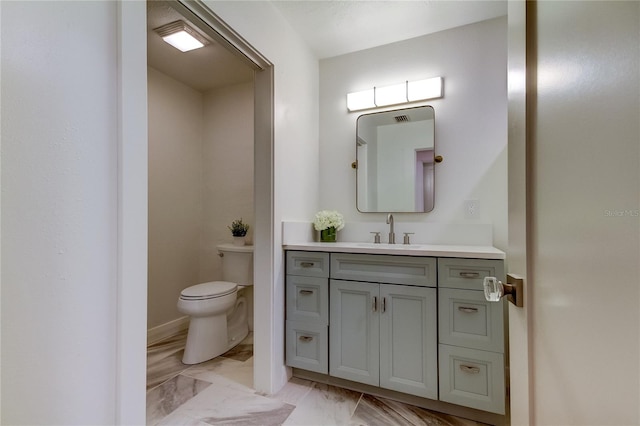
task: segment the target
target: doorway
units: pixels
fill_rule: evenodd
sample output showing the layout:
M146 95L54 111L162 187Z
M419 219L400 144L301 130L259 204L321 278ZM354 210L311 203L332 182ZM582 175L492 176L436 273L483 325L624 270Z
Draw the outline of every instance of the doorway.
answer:
M146 285L142 284L146 269L136 260L145 260L147 219L146 215L146 181L139 174L146 166L146 146L142 146L141 136L146 132L146 122L140 124L139 119L144 112L139 88L146 85L146 72L142 71L139 54L141 50L140 30L132 30L131 22L135 22L140 27L145 17L139 3L128 3L120 5L119 16L121 23L120 36L123 41L133 34L135 43L122 43L119 49L121 88L120 111L120 159L121 163L119 197L122 208L120 216L121 225L119 240L122 248L119 257L122 269L119 281L119 315L118 332L119 336L118 367L118 416L121 422L139 422L144 400L144 389L140 383L145 371L145 354L141 351L147 329L142 304L146 304ZM253 88L254 156L245 160L254 165L254 221L253 225L255 298L270 299L274 235L273 228L273 66L202 3L161 2L173 8L192 22L253 70ZM268 336L267 331L273 327L273 321L266 308L256 314L256 332ZM269 355L268 338L256 340L254 348L256 360L266 359L262 364L268 364ZM260 381L269 383L269 371L256 369L256 375L264 376ZM144 182L145 187L138 185Z
M252 234L254 213L253 196L253 69L200 29L193 18L189 19L179 12L168 2L148 1L147 6L147 68L148 128L148 241L148 342L152 343L183 329L188 323L188 318L176 310L176 298L184 288L200 283L222 280L221 263L216 247L232 240L226 225L239 218L250 224L250 239ZM199 49L183 52L164 42L155 29L176 22L182 22L200 35L207 44Z
M203 191L201 239L199 277L191 283L212 280L211 276L219 276L219 272L209 266L209 260L215 257L215 245L227 230L225 223L237 218L236 213L253 223L254 259L255 276L268 276L260 271L270 269L271 264L259 263L263 252L270 250L273 226L270 212L272 187L265 188L265 183L270 184L272 161L267 165L263 159L269 159L272 143L272 80L271 64L242 40L211 11L201 4L186 4L176 1L158 2L148 2L147 16L148 50L148 62L150 66L204 93L204 128L210 130L216 121L224 128L220 131L205 132L203 141L205 164L202 171ZM160 41L152 32L154 28L179 19L185 20L209 40L210 44L188 56ZM153 201L157 199L150 189L159 183L165 190L167 181L172 184L173 180L162 175L157 181L152 180L154 166L151 155L155 149L149 146L150 193L149 240L155 225L164 226L153 222ZM149 253L149 283L154 279L153 262L159 259L162 270L167 263L161 258L156 260L150 244ZM175 308L175 294L177 289L170 289L170 294L159 297L161 302ZM215 218L225 214L229 217L223 224ZM197 236L198 231L192 227L186 231ZM153 304L151 287L149 293L149 307ZM181 267L189 269L194 267L187 262ZM256 352L260 353L260 343L256 342ZM161 167L161 174L166 174L167 167ZM187 125L187 133L195 127ZM181 193L186 192L178 188L173 188ZM186 173L178 173L182 178ZM150 312L149 319L155 314ZM189 182L183 183L188 188Z

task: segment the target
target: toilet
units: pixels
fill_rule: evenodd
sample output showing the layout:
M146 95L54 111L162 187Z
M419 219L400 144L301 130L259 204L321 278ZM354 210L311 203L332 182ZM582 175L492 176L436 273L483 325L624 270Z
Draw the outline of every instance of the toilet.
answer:
M207 282L191 286L182 291L178 301L177 307L180 312L190 316L190 320L186 344L182 363L187 364L197 364L219 356L240 343L248 334L253 315L252 287L253 283L253 246L239 246L232 244L217 245L222 261L222 280Z

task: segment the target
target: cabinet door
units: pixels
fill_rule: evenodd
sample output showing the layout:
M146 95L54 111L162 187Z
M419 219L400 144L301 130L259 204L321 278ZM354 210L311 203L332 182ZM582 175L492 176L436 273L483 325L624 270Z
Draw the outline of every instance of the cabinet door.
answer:
M437 269L436 258L424 257L340 253L332 253L330 257L331 278L369 282L412 285L430 287L436 287Z
M328 321L328 279L322 278L287 275L286 280L286 310L287 320L314 322L327 325Z
M296 275L314 277L329 277L329 253L323 252L288 251L287 251L286 254L286 271L287 275Z
M458 258L438 258L438 287L465 289L479 291L483 289L483 279L487 276L493 276L503 281L506 279L504 271L504 261L500 260L474 259Z
M438 377L437 310L436 288L430 288L381 284L380 289L381 304L380 311L380 386L392 390L434 399L438 399Z
M505 414L505 380L504 359L503 354L447 345L440 345L440 358L439 362L440 382L440 400L451 403L499 414Z
M497 303L486 301L483 291L466 290L443 288L439 288L439 339L440 343L456 346L492 351L500 353L504 352L504 299Z
M286 365L324 374L328 373L328 357L327 326L316 322L292 321L286 320Z
M379 318L378 311L380 302L379 297L379 284L370 283L336 280L330 280L330 316L329 339L330 348L329 367L330 375L375 386L379 386Z

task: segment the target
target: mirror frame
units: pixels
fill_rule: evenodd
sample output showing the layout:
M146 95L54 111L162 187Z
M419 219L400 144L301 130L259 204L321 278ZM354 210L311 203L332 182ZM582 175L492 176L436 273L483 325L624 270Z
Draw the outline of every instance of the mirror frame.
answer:
M356 160L352 166L356 171L356 197L355 202L357 211L361 213L427 213L433 210L435 206L435 164L439 162L435 154L435 109L430 105L420 105L411 107L387 110L369 113L358 116L356 123ZM422 193L414 196L414 204L421 203L423 209L414 208L414 210L399 209L377 210L363 210L359 202L362 189L359 183L360 173L359 171L362 164L362 160L358 155L360 143L360 138L361 130L360 126L362 118L383 114L391 116L399 116L406 112L419 109L430 109L433 122L433 129L432 134L433 144L433 148L428 148L424 151L430 151L427 158L416 152L416 163L420 162L424 165L428 165L430 178L426 184L424 178L420 180L428 188L423 187ZM429 192L428 200L425 200L425 193ZM399 124L401 122L396 119Z

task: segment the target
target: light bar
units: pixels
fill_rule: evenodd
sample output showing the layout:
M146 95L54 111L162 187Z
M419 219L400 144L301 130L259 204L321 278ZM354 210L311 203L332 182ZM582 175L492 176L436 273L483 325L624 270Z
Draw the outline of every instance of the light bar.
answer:
M349 111L353 111L374 108L383 106L394 105L443 97L443 81L442 77L434 77L434 78L385 86L347 94L347 107Z

